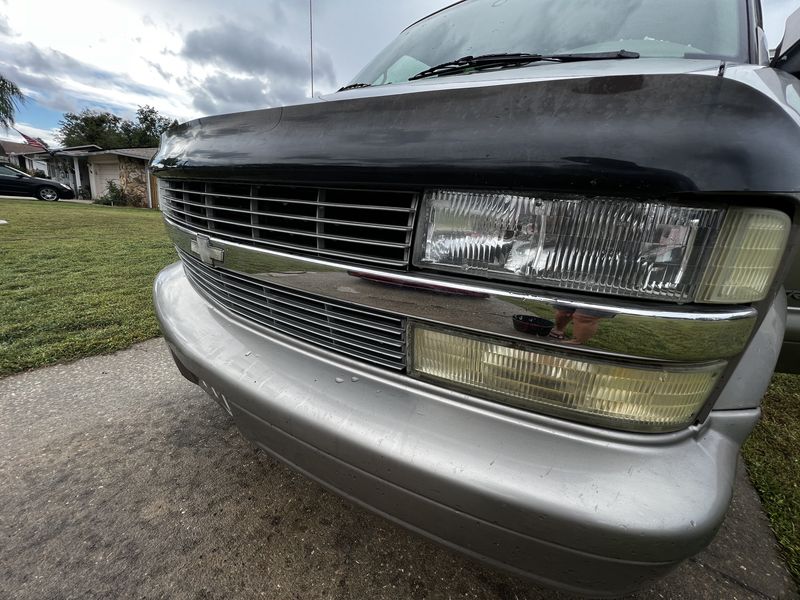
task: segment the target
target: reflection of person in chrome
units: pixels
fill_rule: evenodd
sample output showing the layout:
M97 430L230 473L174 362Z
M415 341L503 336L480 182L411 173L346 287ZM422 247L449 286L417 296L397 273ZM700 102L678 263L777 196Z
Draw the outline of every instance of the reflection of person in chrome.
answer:
M556 311L555 318L555 326L549 335L558 340L563 340L568 344L582 345L596 335L601 319L609 319L614 318L615 314L607 311L584 309L578 309L562 305L553 305ZM565 330L571 321L573 326L572 331L573 337L567 340Z

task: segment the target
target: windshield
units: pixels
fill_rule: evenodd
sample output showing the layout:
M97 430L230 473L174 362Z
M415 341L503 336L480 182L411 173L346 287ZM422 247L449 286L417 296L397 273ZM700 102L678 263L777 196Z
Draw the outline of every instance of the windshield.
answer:
M22 175L26 177L31 177L27 174L14 168L9 165L0 165L0 173L8 175Z
M640 54L642 58L715 58L746 62L746 23L745 2L741 0L467 0L429 17L408 28L364 69L352 82L377 85L401 82L430 67L465 56L517 52L544 54L611 52L623 49Z

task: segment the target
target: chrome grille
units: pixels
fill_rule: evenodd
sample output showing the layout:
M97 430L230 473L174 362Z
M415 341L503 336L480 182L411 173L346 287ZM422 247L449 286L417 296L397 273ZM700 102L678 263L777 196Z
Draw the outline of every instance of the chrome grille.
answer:
M212 268L179 249L187 276L197 289L211 300L232 312L253 322L319 346L395 370L404 370L406 356L405 319L387 313L383 313L295 290L284 286L266 282L222 269Z
M358 264L378 265L395 269L407 269L409 264L412 230L417 201L416 194L406 192L354 190L163 179L159 183L162 210L168 218L192 230L222 239L253 246Z

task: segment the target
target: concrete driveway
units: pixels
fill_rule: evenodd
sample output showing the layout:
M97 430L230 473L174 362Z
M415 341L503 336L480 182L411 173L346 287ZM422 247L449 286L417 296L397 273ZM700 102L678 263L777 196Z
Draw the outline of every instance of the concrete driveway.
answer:
M567 597L481 566L408 532L337 497L256 450L240 436L229 418L215 403L178 375L161 340L154 340L116 354L43 369L0 380L0 599L141 598L397 599L456 598L512 600ZM739 478L733 507L719 537L706 552L682 566L676 573L639 594L638 598L797 598L796 591L781 561L756 496L743 475Z

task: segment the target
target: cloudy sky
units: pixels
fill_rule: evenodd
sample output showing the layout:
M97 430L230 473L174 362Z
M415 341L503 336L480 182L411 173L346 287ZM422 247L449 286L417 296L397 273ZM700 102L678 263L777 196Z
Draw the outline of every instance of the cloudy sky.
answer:
M293 103L309 96L308 0L193 0L185 2L165 2L161 0L79 0L75 2L0 0L0 72L21 87L30 100L18 111L18 129L54 143L54 131L62 114L88 108L108 110L130 118L139 105L149 104L170 117L182 120L210 114ZM408 24L448 4L454 0L314 0L314 20L316 92L328 93L350 81L355 74ZM764 0L768 36L773 47L780 39L786 14L800 5L800 0ZM0 132L0 137L19 139L14 132Z

